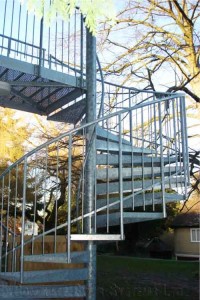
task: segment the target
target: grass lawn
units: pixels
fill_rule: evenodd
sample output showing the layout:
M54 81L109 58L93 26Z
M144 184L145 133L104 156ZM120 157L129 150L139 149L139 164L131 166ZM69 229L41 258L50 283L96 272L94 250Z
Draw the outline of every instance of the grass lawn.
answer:
M97 300L127 300L125 299L132 300L138 299L142 300L146 299L151 300L165 299L176 300L198 300L198 270L199 266L198 262L190 262L170 260L148 259L129 257L122 257L101 255L97 257Z

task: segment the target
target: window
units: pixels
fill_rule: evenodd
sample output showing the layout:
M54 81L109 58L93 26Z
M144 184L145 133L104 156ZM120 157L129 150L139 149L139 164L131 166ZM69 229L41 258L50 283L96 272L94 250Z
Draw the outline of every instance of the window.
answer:
M200 242L200 229L196 228L195 229L191 229L190 232L191 238L191 242Z

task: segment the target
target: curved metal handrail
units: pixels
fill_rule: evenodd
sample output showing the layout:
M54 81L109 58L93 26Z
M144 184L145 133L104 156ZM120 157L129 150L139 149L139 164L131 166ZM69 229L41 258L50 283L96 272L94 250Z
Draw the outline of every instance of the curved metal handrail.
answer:
M150 105L165 101L167 101L177 97L174 93L173 98L172 96L147 102L141 104L135 105L129 108L125 108L119 111L115 112L103 117L97 119L93 121L70 130L54 138L49 141L47 141L39 146L30 151L15 162L10 166L3 172L1 173L0 178L0 179L4 176L14 167L29 157L33 154L45 147L49 146L49 145L58 141L63 138L68 136L73 135L77 132L91 126L103 121L108 120L108 119L116 116L121 115L127 112L140 108Z

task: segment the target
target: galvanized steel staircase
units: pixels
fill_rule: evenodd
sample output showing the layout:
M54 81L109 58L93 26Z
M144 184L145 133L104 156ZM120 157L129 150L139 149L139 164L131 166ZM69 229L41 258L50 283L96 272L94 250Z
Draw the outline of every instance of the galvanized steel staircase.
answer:
M2 207L9 210L16 198L18 176L11 184L11 177L22 169L24 183L22 207L22 229L25 223L26 211L32 206L34 212L40 199L34 198L32 203L25 197L33 187L28 184L28 174L32 174L31 178L35 192L38 185L37 181L39 168L43 172L47 172L48 167L52 167L57 170L57 176L51 184L47 178L47 173L43 175L52 187L58 182L60 167L63 171L62 153L63 149L57 149L58 145L65 141L65 146L68 151L66 158L68 162L66 166L68 186L66 186L67 191L67 211L63 223L59 224L56 216L54 225L50 230L45 230L45 218L43 224L43 230L39 235L25 238L23 228L20 242L14 231L10 237L5 225L0 228L5 231L5 252L3 256L4 264L0 278L5 282L9 282L8 286L1 287L1 297L30 297L34 298L41 297L86 297L86 291L84 283L88 277L87 265L88 261L88 251L72 251L74 241L101 240L124 240L124 224L147 221L166 217L166 203L185 199L185 194L179 191L185 189L186 178L184 174L183 159L181 153L175 153L173 148L170 156L167 148L167 154L162 156L156 150L156 146L145 148L133 146L120 131L117 135L100 127L101 121L93 122L96 135L96 170L94 170L96 195L94 199L95 208L91 213L84 212L84 186L75 192L77 198L75 208L71 201L73 186L69 184L73 177L73 152L78 146L82 148L80 172L84 172L84 145L87 135L86 130L89 125L84 125L72 130L34 150L13 165L1 175L1 191ZM59 253L57 248L58 234L59 230L64 228L67 235L66 242L66 252ZM84 234L84 220L90 217L92 218L93 234ZM49 251L46 243L49 234L53 235L54 250ZM40 263L39 270L31 271L26 266L27 262ZM41 209L45 210L45 206L48 201L48 191L44 190L44 197ZM62 268L55 267L51 270L43 270L44 262L46 269L48 263ZM34 246L40 240L40 253L35 253ZM9 216L3 217L1 218L9 227ZM80 180L82 186L84 180L84 175L81 175ZM119 227L118 234L114 229L113 225ZM121 118L124 112L120 111L117 115ZM58 162L53 166L50 160ZM13 215L19 213L16 208ZM63 265L68 265L67 269L63 269ZM128 111L133 113L135 107ZM52 156L57 150L56 157ZM76 216L74 216L74 207L76 211ZM29 252L25 249L29 245ZM108 120L109 116L102 118ZM16 262L21 259L20 263Z
M69 41L73 30L74 39L72 51L68 45L66 57L63 56L64 43L59 54L56 45L57 32L55 34L55 48L50 47L50 41L44 40L45 32L50 36L42 21L36 22L35 17L30 15L28 24L41 34L36 42L34 33L28 40L28 36L20 40L21 34L19 30L18 39L12 34L8 35L6 19L20 12L21 19L23 7L11 0L4 2L4 8L0 38L0 80L11 84L11 94L5 97L0 96L0 105L47 116L49 120L70 123L77 127L45 143L24 156L12 165L0 175L1 224L1 255L0 292L2 298L49 298L86 297L87 292L85 283L88 279L89 254L83 244L88 241L124 240L124 225L128 223L142 222L166 217L166 203L184 200L186 196L189 172L188 167L186 121L183 95L159 93L121 86L103 82L101 77L97 82L97 119L87 124L84 120L86 109L87 94L84 65L85 61L84 29L82 16L77 11L74 22L80 21L80 35L76 35L75 24L72 30L57 21L56 28L60 25L62 38L66 33L63 28L67 28ZM90 143L95 142L96 167L91 174L95 180L92 189L94 197L92 208L88 211L85 205L87 200L85 195L87 172L86 165L90 152ZM38 220L40 231L38 235L25 236L25 225L27 218L34 223ZM77 38L80 42L80 53L79 62L75 61L71 65L71 53L77 52ZM50 209L55 212L51 227L48 227L46 217ZM58 248L60 231L65 234L64 246ZM58 204L60 200L65 207L61 217ZM85 232L85 225L89 223L91 227L91 233ZM21 234L17 233L17 227L21 229Z

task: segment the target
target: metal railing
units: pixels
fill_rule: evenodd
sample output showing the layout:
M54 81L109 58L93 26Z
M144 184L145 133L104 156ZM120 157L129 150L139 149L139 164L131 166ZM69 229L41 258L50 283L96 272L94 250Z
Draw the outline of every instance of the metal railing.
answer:
M91 216L94 235L98 233L98 228L103 226L98 221L105 216L105 223L106 233L110 233L112 224L111 219L111 213L119 213L119 234L123 240L124 214L127 208L126 202L132 201L132 210L155 212L160 211L166 216L166 208L165 193L166 189L172 192L185 193L187 189L188 170L187 140L184 101L183 95L164 95L158 98L155 93L145 92L144 100L151 94L146 101L140 101L132 106L120 110L119 107L113 112L93 122L67 132L49 141L33 150L17 161L0 175L1 223L14 232L17 228L21 230L20 239L5 245L4 257L8 263L8 256L20 251L21 264L9 266L6 262L2 271L13 271L20 270L23 282L24 258L24 246L31 243L31 254L35 253L35 241L41 239L41 254L45 254L45 239L48 234L54 235L54 253L57 252L56 243L58 234L67 234L67 258L70 263L70 255L71 235L80 233L84 235L84 222ZM95 128L97 138L96 142L97 156L105 154L105 161L98 162L93 174L95 179L94 194L94 210L88 213L84 211L85 160L88 156L85 152L85 148L87 136L87 131L91 126ZM34 235L34 229L30 236L26 237L26 223L27 219L38 226L38 235ZM128 100L123 98L125 103L130 103L132 99L130 89L123 88L124 92L123 97L128 94ZM125 170L124 157L129 153L129 171ZM113 163L108 159L117 151L117 162ZM146 158L150 168L150 173L144 173ZM159 191L161 201L157 201L156 195ZM99 128L104 131L103 138L99 132ZM2 240L3 231L2 226L0 235ZM113 150L112 140L117 149ZM149 192L152 196L150 202L148 196ZM81 185L78 184L81 175ZM7 228L6 235L10 236ZM13 227L9 228L11 222ZM106 195L106 199L102 198Z
M12 58L25 62L58 71L78 77L84 73L85 67L85 29L83 25L83 17L77 8L74 14L69 20L65 21L56 16L55 20L49 21L45 21L48 17L48 8L51 4L51 0L45 2L45 7L47 8L44 12L42 20L31 12L28 12L27 7L19 1L13 0L1 0L0 21L0 54ZM59 61L66 63L62 66Z

